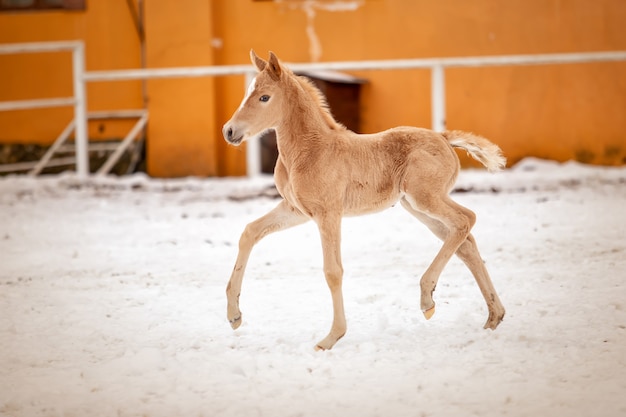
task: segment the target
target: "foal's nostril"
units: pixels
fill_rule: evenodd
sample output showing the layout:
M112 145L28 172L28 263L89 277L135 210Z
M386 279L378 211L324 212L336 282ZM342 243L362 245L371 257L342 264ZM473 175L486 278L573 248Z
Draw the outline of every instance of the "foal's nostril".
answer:
M229 127L227 131L227 137L230 141L232 139L233 135L233 131L232 127Z

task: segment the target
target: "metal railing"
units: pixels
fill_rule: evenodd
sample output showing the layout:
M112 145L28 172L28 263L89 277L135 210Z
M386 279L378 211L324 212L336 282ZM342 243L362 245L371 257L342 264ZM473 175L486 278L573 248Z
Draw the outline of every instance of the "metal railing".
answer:
M72 57L73 97L55 98L32 100L25 100L0 102L0 111L33 109L66 106L74 106L74 125L76 149L76 169L80 176L86 177L89 172L87 133L86 89L83 76L85 67L84 46L83 41L67 41L63 42L21 43L0 45L0 54L16 54L46 52L45 53L71 51ZM69 136L71 130L66 134Z
M74 97L68 98L0 102L0 111L31 108L70 105L74 106L77 160L76 165L78 175L83 178L89 176L88 147L86 125L87 117L85 88L86 82L95 82L168 78L208 77L234 75L245 75L245 88L257 72L252 65L237 65L136 69L101 71L84 71L84 47L81 41L28 44L0 45L0 53L47 52L72 50ZM296 72L307 71L330 70L341 71L374 70L430 69L431 73L431 96L432 128L437 131L445 130L445 68L526 65L567 64L626 61L626 51L606 51L600 52L566 53L467 57L432 58L308 63L289 63L289 67ZM257 175L260 171L260 148L258 143L252 141L248 143L247 162L247 175ZM145 125L147 114L142 120Z

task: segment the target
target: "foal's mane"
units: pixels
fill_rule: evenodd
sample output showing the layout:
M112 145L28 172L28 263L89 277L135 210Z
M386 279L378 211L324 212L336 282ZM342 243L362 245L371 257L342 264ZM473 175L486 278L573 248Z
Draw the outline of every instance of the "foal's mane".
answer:
M346 127L342 124L336 121L332 114L326 98L322 93L307 76L297 75L290 71L290 73L304 90L313 100L317 106L321 111L324 120L328 126L333 130L346 130Z

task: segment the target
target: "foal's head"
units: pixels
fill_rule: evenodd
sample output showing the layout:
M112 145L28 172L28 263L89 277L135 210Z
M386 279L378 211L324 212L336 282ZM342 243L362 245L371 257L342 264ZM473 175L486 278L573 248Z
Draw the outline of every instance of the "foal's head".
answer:
M345 130L344 126L334 120L326 100L322 93L313 84L308 78L296 75L287 68L282 66L277 57L271 51L269 61L262 60L252 50L250 56L259 73L251 82L241 104L232 117L223 127L223 135L227 142L238 145L245 140L260 135L270 129L276 129L289 113L293 114L293 110L297 109L296 117L321 129L340 130Z
M269 61L262 60L252 51L250 51L251 60L259 72L249 85L247 92L239 107L232 117L224 126L222 131L226 141L237 146L243 141L261 134L277 126L283 112L284 90L281 86L281 77L285 76L284 71L276 56L270 51Z

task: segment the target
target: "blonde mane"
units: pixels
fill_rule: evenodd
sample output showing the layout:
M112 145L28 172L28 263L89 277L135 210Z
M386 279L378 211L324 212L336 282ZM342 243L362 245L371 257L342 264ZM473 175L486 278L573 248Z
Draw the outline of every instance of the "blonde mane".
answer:
M336 121L332 114L326 98L323 94L308 77L294 74L293 72L289 71L290 75L292 75L307 94L313 99L317 106L321 111L324 120L329 127L334 130L346 130L347 128L342 124Z

